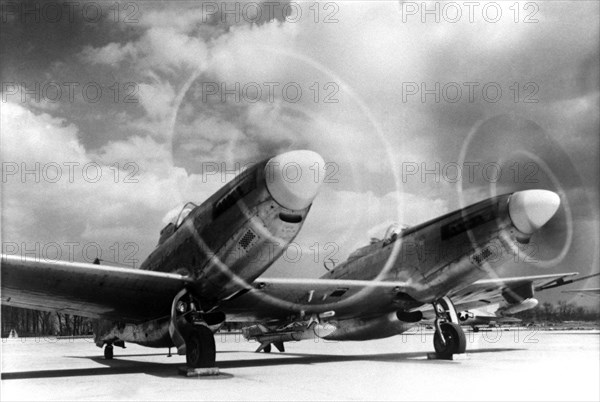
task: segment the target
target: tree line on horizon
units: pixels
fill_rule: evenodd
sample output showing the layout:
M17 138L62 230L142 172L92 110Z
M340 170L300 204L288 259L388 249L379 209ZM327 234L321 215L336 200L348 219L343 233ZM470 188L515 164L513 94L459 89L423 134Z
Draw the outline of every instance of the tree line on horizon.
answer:
M545 302L532 309L526 310L512 315L524 321L535 322L553 322L576 321L600 321L600 310L597 306L593 308L578 305L575 303L561 300L554 304L549 302Z
M69 336L92 335L93 319L57 312L49 312L33 310L3 305L1 309L1 337L7 337L14 330L18 336L24 337L29 336ZM515 314L514 317L527 322L552 322L575 321L600 321L600 309L580 306L575 303L563 301L559 301L555 304L546 301L532 309ZM227 323L227 328L237 328L236 323Z
M92 333L92 319L74 315L57 312L47 312L2 305L1 310L1 337L8 337L13 329L19 337L52 335L61 336L87 335Z

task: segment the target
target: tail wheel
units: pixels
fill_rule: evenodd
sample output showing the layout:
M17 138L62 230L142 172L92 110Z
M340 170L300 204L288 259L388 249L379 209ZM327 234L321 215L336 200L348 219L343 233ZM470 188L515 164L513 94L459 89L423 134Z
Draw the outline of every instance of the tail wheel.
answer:
M444 356L450 356L454 354L464 353L466 349L466 337L461 327L455 323L445 322L440 324L441 332L436 331L434 335L434 348L437 354Z
M215 367L216 353L215 343L213 334L211 330L204 326L194 326L189 332L186 341L186 360L188 367L195 368L206 368Z
M104 357L106 360L110 360L113 359L113 345L107 344L104 349Z

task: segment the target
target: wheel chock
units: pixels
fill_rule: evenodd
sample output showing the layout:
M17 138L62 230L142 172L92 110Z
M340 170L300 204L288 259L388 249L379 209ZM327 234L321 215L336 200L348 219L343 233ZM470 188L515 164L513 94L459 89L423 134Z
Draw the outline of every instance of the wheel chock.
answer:
M180 374L186 377L202 377L219 376L220 372L218 367L202 368L192 368L185 366L183 366L178 368L179 374Z
M430 360L465 360L467 359L467 355L466 353L458 354L442 355L434 352L432 353L427 353L427 359Z

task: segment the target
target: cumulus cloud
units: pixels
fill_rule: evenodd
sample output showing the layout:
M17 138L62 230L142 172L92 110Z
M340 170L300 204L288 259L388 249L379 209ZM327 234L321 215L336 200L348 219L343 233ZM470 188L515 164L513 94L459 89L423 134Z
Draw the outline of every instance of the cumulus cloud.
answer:
M81 51L80 57L84 63L99 64L107 64L112 66L116 66L128 58L137 56L137 50L134 45L130 42L123 45L114 42L108 44L103 47L98 48L88 45Z
M150 84L148 83L143 83L139 85L139 96L138 98L142 106L145 110L148 118L155 120L164 120L170 117L173 112L173 102L175 98L175 93L173 88L169 82L159 82Z
M96 151L87 151L78 140L78 128L46 113L37 114L18 104L4 103L1 112L3 176L3 237L13 242L58 242L81 241L96 242L106 249L115 243L134 242L140 246L140 256L149 253L161 226L161 219L166 211L188 200L202 201L221 185L216 178L213 183L203 183L199 177L190 177L183 169L174 167L170 162L169 147L158 143L150 137L133 137L126 140L113 142Z
M64 119L52 117L49 113L42 113L37 115L21 105L11 102L7 102L2 105L0 117L3 134L1 138L3 161L12 161L33 164L37 162L45 163L57 160L77 162L85 161L85 151L82 145L77 141L77 128Z
M587 184L597 180L598 72L598 3L585 2L575 7L565 3L548 3L536 13L537 24L514 23L508 3L501 3L504 19L492 24L479 17L473 24L464 17L459 23L422 23L420 15L403 16L401 2L339 2L334 23L316 22L309 3L300 3L303 17L294 22L282 16L254 24L225 18L196 3L177 3L179 10L166 3L144 3L139 24L107 29L107 39L84 40L52 63L56 68L37 72L48 79L67 70L82 82L108 76L111 81L138 83L137 104L108 103L80 105L74 112L63 104L50 108L2 103L2 160L96 162L109 171L112 163L137 162L139 183L113 185L108 175L96 184L69 185L61 193L47 183L39 185L8 183L4 186L3 234L19 238L51 237L56 232L85 238L131 236L143 242L145 251L153 246L163 218L187 200L200 202L223 183L203 180L199 166L204 161L232 163L257 161L278 152L302 148L315 149L340 170L317 200L299 240L303 245L336 240L346 254L393 221L414 225L460 206L457 186L447 181L416 180L397 186L402 162L456 163L472 128L499 115L522 116L538 124L562 153L575 160L586 191L574 187L566 196L588 192L592 204L597 206L598 188ZM494 149L476 147L477 162L499 161L498 149L519 148L527 142L515 134L513 143ZM424 95L420 91L437 87L456 82L463 94L458 102L445 101L443 93ZM487 182L484 187L468 187L462 192L466 202L474 202L488 194ZM503 92L497 103L484 99L482 89L487 82L499 85ZM292 100L284 89L290 83L302 89L302 97ZM258 99L248 99L247 84L263 90ZM464 82L477 83L472 102ZM524 102L532 92L525 84L535 83L534 103ZM416 85L419 93L407 96L407 84ZM217 91L208 91L206 84L217 83ZM57 211L57 205L70 214L68 219ZM35 205L39 197L41 193L48 203ZM550 167L559 171L567 165L557 163ZM278 266L274 272L289 272ZM512 87L517 81L519 94Z

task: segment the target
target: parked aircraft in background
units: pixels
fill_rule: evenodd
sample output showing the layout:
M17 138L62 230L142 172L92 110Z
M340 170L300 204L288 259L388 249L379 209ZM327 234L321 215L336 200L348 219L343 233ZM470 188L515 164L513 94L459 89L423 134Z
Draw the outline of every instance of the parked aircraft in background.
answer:
M521 322L523 320L509 316L498 315L499 304L492 304L494 305L484 306L480 308L461 311L458 314L459 321L462 326L470 326L474 331L478 331L480 326L485 326L492 327L504 324L516 324Z
M383 238L353 252L348 259L319 279L286 279L260 278L300 231L320 187L323 175L305 174L295 181L287 180L282 168L294 163L304 174L324 165L322 157L312 151L291 151L264 161L243 172L199 206L188 203L174 220L162 229L157 247L137 270L84 263L52 262L2 255L2 304L96 318L95 341L109 359L113 357L113 345L124 346L125 341L152 347L177 347L191 368L210 368L215 366L215 344L213 335L226 321L251 323L243 331L246 337L260 342L259 350L269 351L272 344L283 350L284 342L317 337L333 340L366 340L398 335L427 318L435 320L434 349L441 358L465 352L466 341L457 312L501 302L507 312L527 308L533 301L534 290L546 283L557 283L574 274L544 275L514 278L497 278L496 271L554 215L560 204L559 195L547 190L528 190L497 196L410 228L391 227Z
M478 326L489 325L512 324L521 322L521 320L511 316L515 314L536 307L539 302L533 297L516 304L510 302L510 294L506 297L503 297L500 302L486 305L478 308L460 311L458 315L462 325L472 326L475 331ZM550 275L544 279L543 275L525 285L533 288L532 293L546 290L584 280L599 275L598 273L582 277L573 277L578 273L568 273L560 276ZM591 295L598 294L599 289L584 289L580 290L568 290L562 292L564 293L579 293Z

